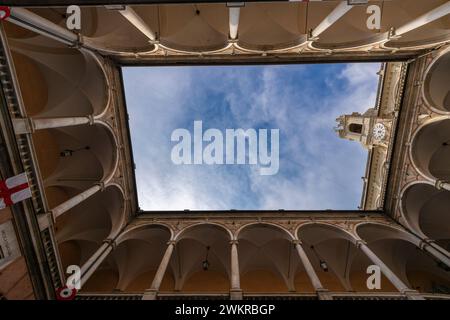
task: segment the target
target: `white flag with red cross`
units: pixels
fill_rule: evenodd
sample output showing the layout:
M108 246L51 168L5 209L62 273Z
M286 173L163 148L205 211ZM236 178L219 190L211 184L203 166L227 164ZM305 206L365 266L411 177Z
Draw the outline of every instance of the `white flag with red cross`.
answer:
M32 196L31 189L30 189L26 173L23 173L12 177L0 182L0 209L10 206L14 204L29 198Z

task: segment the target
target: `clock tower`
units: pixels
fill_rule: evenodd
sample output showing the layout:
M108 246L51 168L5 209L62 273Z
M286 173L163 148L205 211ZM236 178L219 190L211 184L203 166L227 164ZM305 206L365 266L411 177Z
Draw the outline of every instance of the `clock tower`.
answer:
M370 108L363 114L355 112L349 115L343 115L336 119L338 125L335 129L339 136L339 137L350 140L358 141L367 149L371 149L375 146L387 147L389 136L391 131L392 119L380 118L376 108Z

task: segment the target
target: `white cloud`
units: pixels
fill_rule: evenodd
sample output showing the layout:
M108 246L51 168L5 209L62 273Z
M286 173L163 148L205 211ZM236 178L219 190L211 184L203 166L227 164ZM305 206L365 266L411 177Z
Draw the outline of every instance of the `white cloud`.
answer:
M345 67L338 77L348 84L345 91L338 92L327 98L317 101L308 101L308 97L304 97L303 101L307 101L311 106L317 106L318 112L305 112L299 107L290 117L301 118L301 128L294 128L289 134L296 132L300 135L299 139L293 139L289 141L288 149L292 151L290 161L294 161L295 166L299 165L303 167L302 174L297 178L281 176L277 179L265 180L261 177L252 175L253 190L257 193L262 193L262 208L275 209L282 207L286 209L302 208L327 209L348 208L348 201L345 197L345 193L361 194L362 184L360 178L363 172L354 169L365 165L365 153L360 145L353 142L336 139L330 142L330 136L325 133L331 132L334 119L341 114L356 112L363 112L375 104L377 79L374 75L379 69L379 64L352 64ZM278 88L279 92L269 91L272 100L279 101L281 108L289 108L289 103L296 103L285 99L287 95L277 83L277 77L267 77L265 87ZM278 117L277 121L281 128L288 128L293 122L287 117ZM354 209L360 203L355 203Z

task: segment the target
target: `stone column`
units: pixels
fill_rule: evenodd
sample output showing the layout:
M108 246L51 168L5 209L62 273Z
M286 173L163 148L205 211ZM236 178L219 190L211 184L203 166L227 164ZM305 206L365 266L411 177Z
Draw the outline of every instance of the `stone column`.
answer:
M417 291L410 288L399 278L395 274L367 245L365 241L361 240L357 240L357 248L360 248L373 263L379 267L381 271L396 288L410 300L424 300L424 298L419 295Z
M7 21L18 25L32 31L43 35L58 41L68 44L74 45L78 43L78 36L74 33L59 25L46 19L31 11L24 8L18 7L11 7L11 17L7 19Z
M297 251L300 259L312 284L320 300L332 300L332 297L328 294L328 290L325 289L321 283L319 278L316 273L307 255L302 246L301 240L293 240L293 244L294 244Z
M142 299L143 300L155 300L166 271L172 255L176 242L172 240L167 243L168 245L155 275L152 283L150 289L146 290Z
M240 287L240 273L239 269L238 250L238 241L236 240L232 240L231 242L230 240L231 250L231 280L230 299L233 300L242 300L242 291Z
M103 183L100 183L95 185L81 193L64 202L51 210L54 219L71 209L85 200L93 195L97 192L103 189L104 185Z
M83 117L68 117L46 118L41 118L35 119L29 118L15 119L13 120L14 128L16 134L21 134L32 133L37 130L64 127L83 125L90 124L92 125L94 122L93 116L85 116Z

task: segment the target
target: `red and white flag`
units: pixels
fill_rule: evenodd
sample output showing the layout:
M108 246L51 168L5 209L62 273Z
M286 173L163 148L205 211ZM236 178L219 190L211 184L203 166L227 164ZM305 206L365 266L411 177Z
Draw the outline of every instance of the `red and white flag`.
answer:
M29 198L32 196L27 177L25 173L23 173L16 176L12 177L0 182L0 209L10 206L14 204Z

